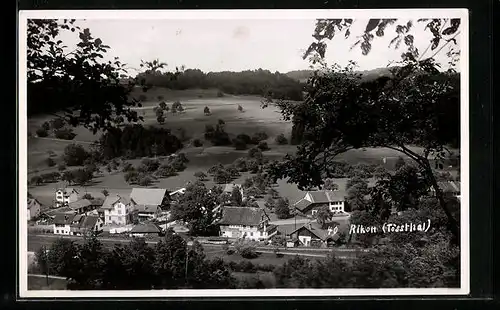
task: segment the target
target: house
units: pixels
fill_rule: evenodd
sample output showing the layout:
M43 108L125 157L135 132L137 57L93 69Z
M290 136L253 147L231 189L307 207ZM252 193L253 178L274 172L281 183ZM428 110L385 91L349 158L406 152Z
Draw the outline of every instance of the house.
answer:
M461 186L461 182L457 181L440 181L442 182L438 182L438 184L439 188L443 191L444 195L451 197L454 197L460 199L461 195L461 191L460 190ZM435 195L435 190L431 186L430 190L433 195Z
M297 238L290 238L286 239L286 246L287 248L291 247L295 247L299 245L300 242L299 241Z
M79 196L79 192L73 188L62 188L64 189L60 189L56 190L55 197L55 203L56 207L67 206L69 203L77 201L79 199L78 194Z
M74 216L71 222L70 227L70 235L84 235L89 232L94 232L99 233L103 231L103 227L104 223L99 217L95 216L88 216L79 214Z
M237 184L231 183L229 184L225 184L223 188L223 193L225 193L231 195L234 189L234 188L238 188L240 192L242 197L244 197L244 195L243 188L241 184Z
M161 235L162 231L160 227L159 226L153 223L148 223L146 224L139 224L133 227L129 232L130 237L138 237L153 236L157 236Z
M54 219L53 225L54 233L54 234L63 235L70 235L71 228L70 226L72 223L76 215L74 214L57 214Z
M156 206L161 208L166 201L170 199L170 195L167 196L167 189L159 189L137 188L133 188L129 198L134 201L136 205L140 205L147 206L148 208L156 210ZM156 218L157 214L153 213L155 214L153 218Z
M230 238L240 238L249 239L257 241L265 240L275 235L277 231L277 226L269 224L269 218L265 211L259 208L241 207L223 207L222 212L222 218L219 222L220 232L220 236Z
M294 208L304 214L310 216L312 216L316 214L319 208L327 206L332 213L345 213L345 201L346 193L343 191L339 191L324 190L320 191L310 191L306 192L305 196L294 204Z
M27 203L27 220L31 220L40 216L41 208L41 203L36 199L32 198L28 198Z
M161 208L159 206L141 205L137 205L134 207L134 211L136 211L139 220L143 220L154 219L158 218L161 212Z
M117 195L109 195L105 200L102 206L99 211L101 212L104 211L104 222L106 225L110 224L125 225L131 223L131 214L137 204L131 199Z
M318 247L331 246L335 245L340 238L338 231L331 227L326 228L328 229L324 229L316 221L307 223L289 234L289 238L293 240L297 239L299 245L308 246L316 246Z
M79 200L72 202L71 201L68 205L68 207L75 211L76 214L84 214L87 212L92 210L92 202L88 199L79 199Z

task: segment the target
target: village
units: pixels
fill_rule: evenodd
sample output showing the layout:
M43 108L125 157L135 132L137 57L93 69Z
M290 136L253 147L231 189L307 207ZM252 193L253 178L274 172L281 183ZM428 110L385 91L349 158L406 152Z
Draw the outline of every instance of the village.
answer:
M27 209L27 219L31 223L29 234L50 234L62 236L81 236L93 232L101 236L121 238L140 237L154 239L162 236L171 227L176 233L189 234L186 222L171 219L170 207L178 202L180 197L186 193L186 187L171 191L158 188L133 188L129 195L121 195L107 189L101 197L95 197L71 187L58 188L54 194L54 205L45 208L35 197L28 198ZM285 240L284 247L308 247L325 248L343 245L349 233L349 213L345 211L347 192L338 190L325 190L307 191L303 197L291 205L293 218L272 220L263 203L258 202L255 206L263 207L243 207L231 205L231 195L237 191L244 201L256 199L246 194L241 184L230 183L222 185L222 193L227 199L213 209L215 222L218 228L218 235L199 239L206 243L232 243L241 239L255 241L267 246L276 235ZM453 181L440 182L440 187L452 196L460 198L460 182ZM317 213L326 206L331 214L326 223L319 223Z

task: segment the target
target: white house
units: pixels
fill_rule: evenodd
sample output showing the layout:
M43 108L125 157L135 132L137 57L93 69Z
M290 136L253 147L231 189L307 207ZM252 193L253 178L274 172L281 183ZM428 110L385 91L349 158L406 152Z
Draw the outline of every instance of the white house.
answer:
M110 224L123 225L128 225L131 221L130 214L131 214L136 204L134 201L128 198L117 195L109 195L105 200L100 210L104 210L104 222L106 225Z
M261 208L239 207L223 207L222 214L223 212L222 218L219 222L220 232L220 236L230 238L241 238L259 241L265 240L277 233L277 227L274 225L268 224L269 218L265 212Z
M75 216L74 214L59 214L55 216L53 224L54 234L63 235L70 235L71 228L70 226L72 223Z
M41 205L39 201L33 198L28 198L27 205L27 220L31 220L39 216L41 211Z
M319 208L327 206L332 213L345 213L345 201L346 193L343 191L338 191L324 190L322 191L310 191L306 192L305 196L294 204L294 208L303 213L307 215L315 215Z
M56 207L66 206L71 203L75 202L79 199L78 195L79 195L78 191L73 188L62 188L64 189L60 189L56 190L55 195L55 199Z
M72 220L70 226L70 235L83 235L89 232L96 232L98 233L103 231L103 221L98 216L94 216L76 215Z

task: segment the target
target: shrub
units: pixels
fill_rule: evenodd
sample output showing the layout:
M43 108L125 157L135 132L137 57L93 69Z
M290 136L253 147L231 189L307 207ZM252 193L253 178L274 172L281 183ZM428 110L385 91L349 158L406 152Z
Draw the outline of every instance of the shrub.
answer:
M46 131L50 130L50 126L51 127L49 123L50 122L45 121L47 122L44 122L41 127L42 128L46 130Z
M139 173L136 171L128 171L124 176L125 181L130 184L133 184L138 182Z
M182 112L184 109L180 101L175 101L172 105L172 111L173 113L178 112Z
M204 114L206 115L210 115L211 113L209 108L208 107L207 105L204 109Z
M52 129L56 130L61 129L65 126L66 122L61 118L56 118L50 121L50 126L51 124Z
M91 195L92 194L87 193L83 195L82 198L82 199L86 199L91 200L95 198Z
M36 130L36 133L38 137L46 137L48 136L48 132L47 130L43 128L40 128Z
M237 108L239 112L243 112L243 107L240 105L238 105L238 108Z
M243 133L238 135L237 134L236 139L240 139L244 141L247 144L251 144L252 142L252 140L250 136L246 134Z
M140 170L142 170L146 172L153 172L157 170L160 166L160 162L156 159L155 159L146 158L141 161L141 165Z
M260 143L259 141L258 148L262 151L266 151L270 149L268 146L267 142L263 141L261 141Z
M205 180L207 177L207 176L204 172L200 171L198 171L194 173L194 176L201 181Z
M152 180L149 176L143 175L141 176L140 176L138 181L138 185L143 186L148 186L152 184Z
M247 149L247 145L246 142L240 139L236 138L237 139L233 139L233 144L236 150L243 150Z
M261 149L256 147L252 147L248 152L248 157L253 158L257 160L262 160L263 156Z
M264 132L258 132L253 135L252 140L255 143L253 144L257 144L261 141L263 141L268 139L268 135Z
M135 169L131 163L127 162L125 162L122 168L122 172L126 172L135 170Z
M162 177L168 177L177 175L177 172L173 165L169 164L165 164L161 166L160 167L156 173L157 176Z
M194 139L193 142L193 146L196 147L201 147L203 146L203 142L199 139Z
M66 145L64 152L63 160L64 160L67 166L75 166L82 165L89 155L83 147L83 146L76 144L71 144L67 146Z
M46 159L46 161L48 166L51 167L55 166L56 164L53 158L49 157Z
M66 140L72 140L75 138L76 134L74 134L72 129L68 128L61 128L63 129L58 129L54 131L54 134L56 138Z
M204 138L207 140L211 140L213 138L215 131L215 129L213 125L207 124L205 125L205 129Z
M61 163L61 164L58 165L58 169L59 171L63 171L66 170L66 165L65 165Z
M288 144L288 141L284 134L282 134L278 135L275 139L275 142L279 145L284 145Z
M109 195L109 194L108 190L104 189L100 192L106 197Z
M253 259L258 257L259 256L254 247L250 246L246 246L246 247L241 248L239 254L244 258L249 259Z

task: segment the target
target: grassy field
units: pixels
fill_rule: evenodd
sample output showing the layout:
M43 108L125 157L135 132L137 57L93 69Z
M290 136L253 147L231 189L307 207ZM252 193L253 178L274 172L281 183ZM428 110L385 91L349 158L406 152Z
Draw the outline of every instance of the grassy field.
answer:
M260 108L261 98L253 96L235 96L227 95L218 99L215 90L193 90L179 91L154 88L146 93L148 97L141 108L137 108L140 115L144 117L146 125L162 126L171 129L175 133L178 128L185 128L188 138L202 138L206 124L215 124L219 118L226 122L226 131L233 137L240 133L252 134L259 131L264 131L269 135L268 144L272 150L264 152L265 156L271 159L281 159L284 155L295 151L295 146L287 145L275 145L274 137L282 133L289 136L292 127L291 123L281 120L281 116L275 107L271 106L265 109ZM231 147L213 147L206 140L203 147L192 147L188 145L182 150L187 156L190 161L186 170L181 172L177 176L159 180L150 187L174 190L185 186L186 182L196 180L193 174L197 171L205 171L211 166L217 163L230 164L239 157L246 156L247 151L238 151ZM65 147L70 143L79 143L86 147L98 138L100 134L94 135L84 128L75 128L76 137L74 141L67 141L50 138L40 138L30 137L28 143L28 178L38 174L57 170L56 166L49 168L46 161L49 156L49 152L53 152L52 158L59 163ZM369 148L350 151L339 156L339 160L355 163L361 162L383 164L382 157L387 159L386 167L391 168L400 154L394 150L382 148ZM126 183L121 172L103 173L95 178L94 184L81 190L97 195L103 189L120 194L127 195L133 186ZM182 113L175 114L168 113L165 125L158 125L152 108L158 104L157 96L162 96L169 106L176 100L180 100L186 110ZM61 182L29 188L30 193L43 201L50 202L53 197L54 189L65 185ZM280 194L293 202L301 198L304 194L293 184L289 184L284 180L279 180L277 189ZM34 133L43 122L53 118L48 116L40 116L29 119L28 130ZM337 179L337 183L342 190L346 184L346 179ZM212 113L209 117L204 115L203 110L205 106L209 107ZM244 174L234 182L241 184L248 175ZM238 104L244 108L244 113L237 110ZM206 182L210 188L213 184L212 180ZM134 96L139 96L141 92L135 92ZM140 159L130 162L138 164Z
M51 278L49 278L47 286L47 281L45 277L32 276L28 276L28 290L66 290L66 287L67 281L63 279Z

